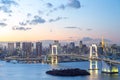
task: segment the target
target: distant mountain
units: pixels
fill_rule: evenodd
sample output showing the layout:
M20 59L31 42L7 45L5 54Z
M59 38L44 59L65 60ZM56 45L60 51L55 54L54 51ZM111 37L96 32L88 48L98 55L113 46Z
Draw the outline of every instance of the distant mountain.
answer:
M84 42L83 43L90 45L91 44L96 43L94 44L98 44L103 40L99 38L94 39L89 37L84 37L80 40ZM107 43L112 43L112 41L108 39L104 39L104 42Z
M92 41L93 39L89 37L84 37L80 40L83 41Z

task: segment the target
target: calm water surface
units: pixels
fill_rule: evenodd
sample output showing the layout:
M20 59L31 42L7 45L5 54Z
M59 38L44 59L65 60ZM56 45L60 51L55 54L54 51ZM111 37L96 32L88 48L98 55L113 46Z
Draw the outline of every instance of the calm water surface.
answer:
M49 70L56 68L56 69L63 68L77 68L84 69L88 70L89 68L89 62L85 61L86 62L73 62L63 63L59 63L58 65L42 64L17 64L9 63L2 61L0 61L0 80L120 80L120 74L108 75L110 74L101 74L101 70L100 72L101 69L97 71L90 71L91 75L89 76L85 76L69 77L61 77L48 75L45 73L48 69ZM101 66L100 62L99 64L99 68Z

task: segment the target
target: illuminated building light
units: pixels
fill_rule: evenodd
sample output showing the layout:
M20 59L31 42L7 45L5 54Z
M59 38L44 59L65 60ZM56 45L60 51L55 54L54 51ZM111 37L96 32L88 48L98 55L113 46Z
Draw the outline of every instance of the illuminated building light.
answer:
M113 66L111 67L113 68L103 68L102 71L104 73L118 73L119 71L117 67Z
M111 73L112 72L119 72L118 68L116 67L112 67Z

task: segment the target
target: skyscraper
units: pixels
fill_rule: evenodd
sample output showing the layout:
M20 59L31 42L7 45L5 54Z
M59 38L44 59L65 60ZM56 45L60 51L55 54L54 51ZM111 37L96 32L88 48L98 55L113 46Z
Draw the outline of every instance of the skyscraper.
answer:
M15 54L19 56L22 56L22 52L21 43L20 42L16 42L16 48L15 46L16 50L15 48Z
M74 49L75 47L75 43L73 42L72 41L69 45L70 50L71 49Z
M39 58L42 54L42 42L36 42L36 53Z
M79 47L82 48L83 46L83 44L81 40L79 43Z
M22 45L23 56L25 57L29 57L32 56L32 46L33 46L32 42L23 42Z
M19 43L21 42L16 42L16 49L20 49L21 44Z
M8 43L8 55L12 55L14 51L14 43L10 42L12 43Z

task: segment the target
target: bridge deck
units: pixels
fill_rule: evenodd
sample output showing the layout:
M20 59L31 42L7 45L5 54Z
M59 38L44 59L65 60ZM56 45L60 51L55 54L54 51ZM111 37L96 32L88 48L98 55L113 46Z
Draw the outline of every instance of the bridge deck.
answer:
M99 58L89 58L88 54L87 56L83 55L73 54L56 54L58 55L55 54L53 55L47 55L50 56L59 56L57 57L62 56L60 57L65 56L72 56L79 57L84 60L101 60L114 64L120 64L120 61L107 59L103 58L105 59Z

